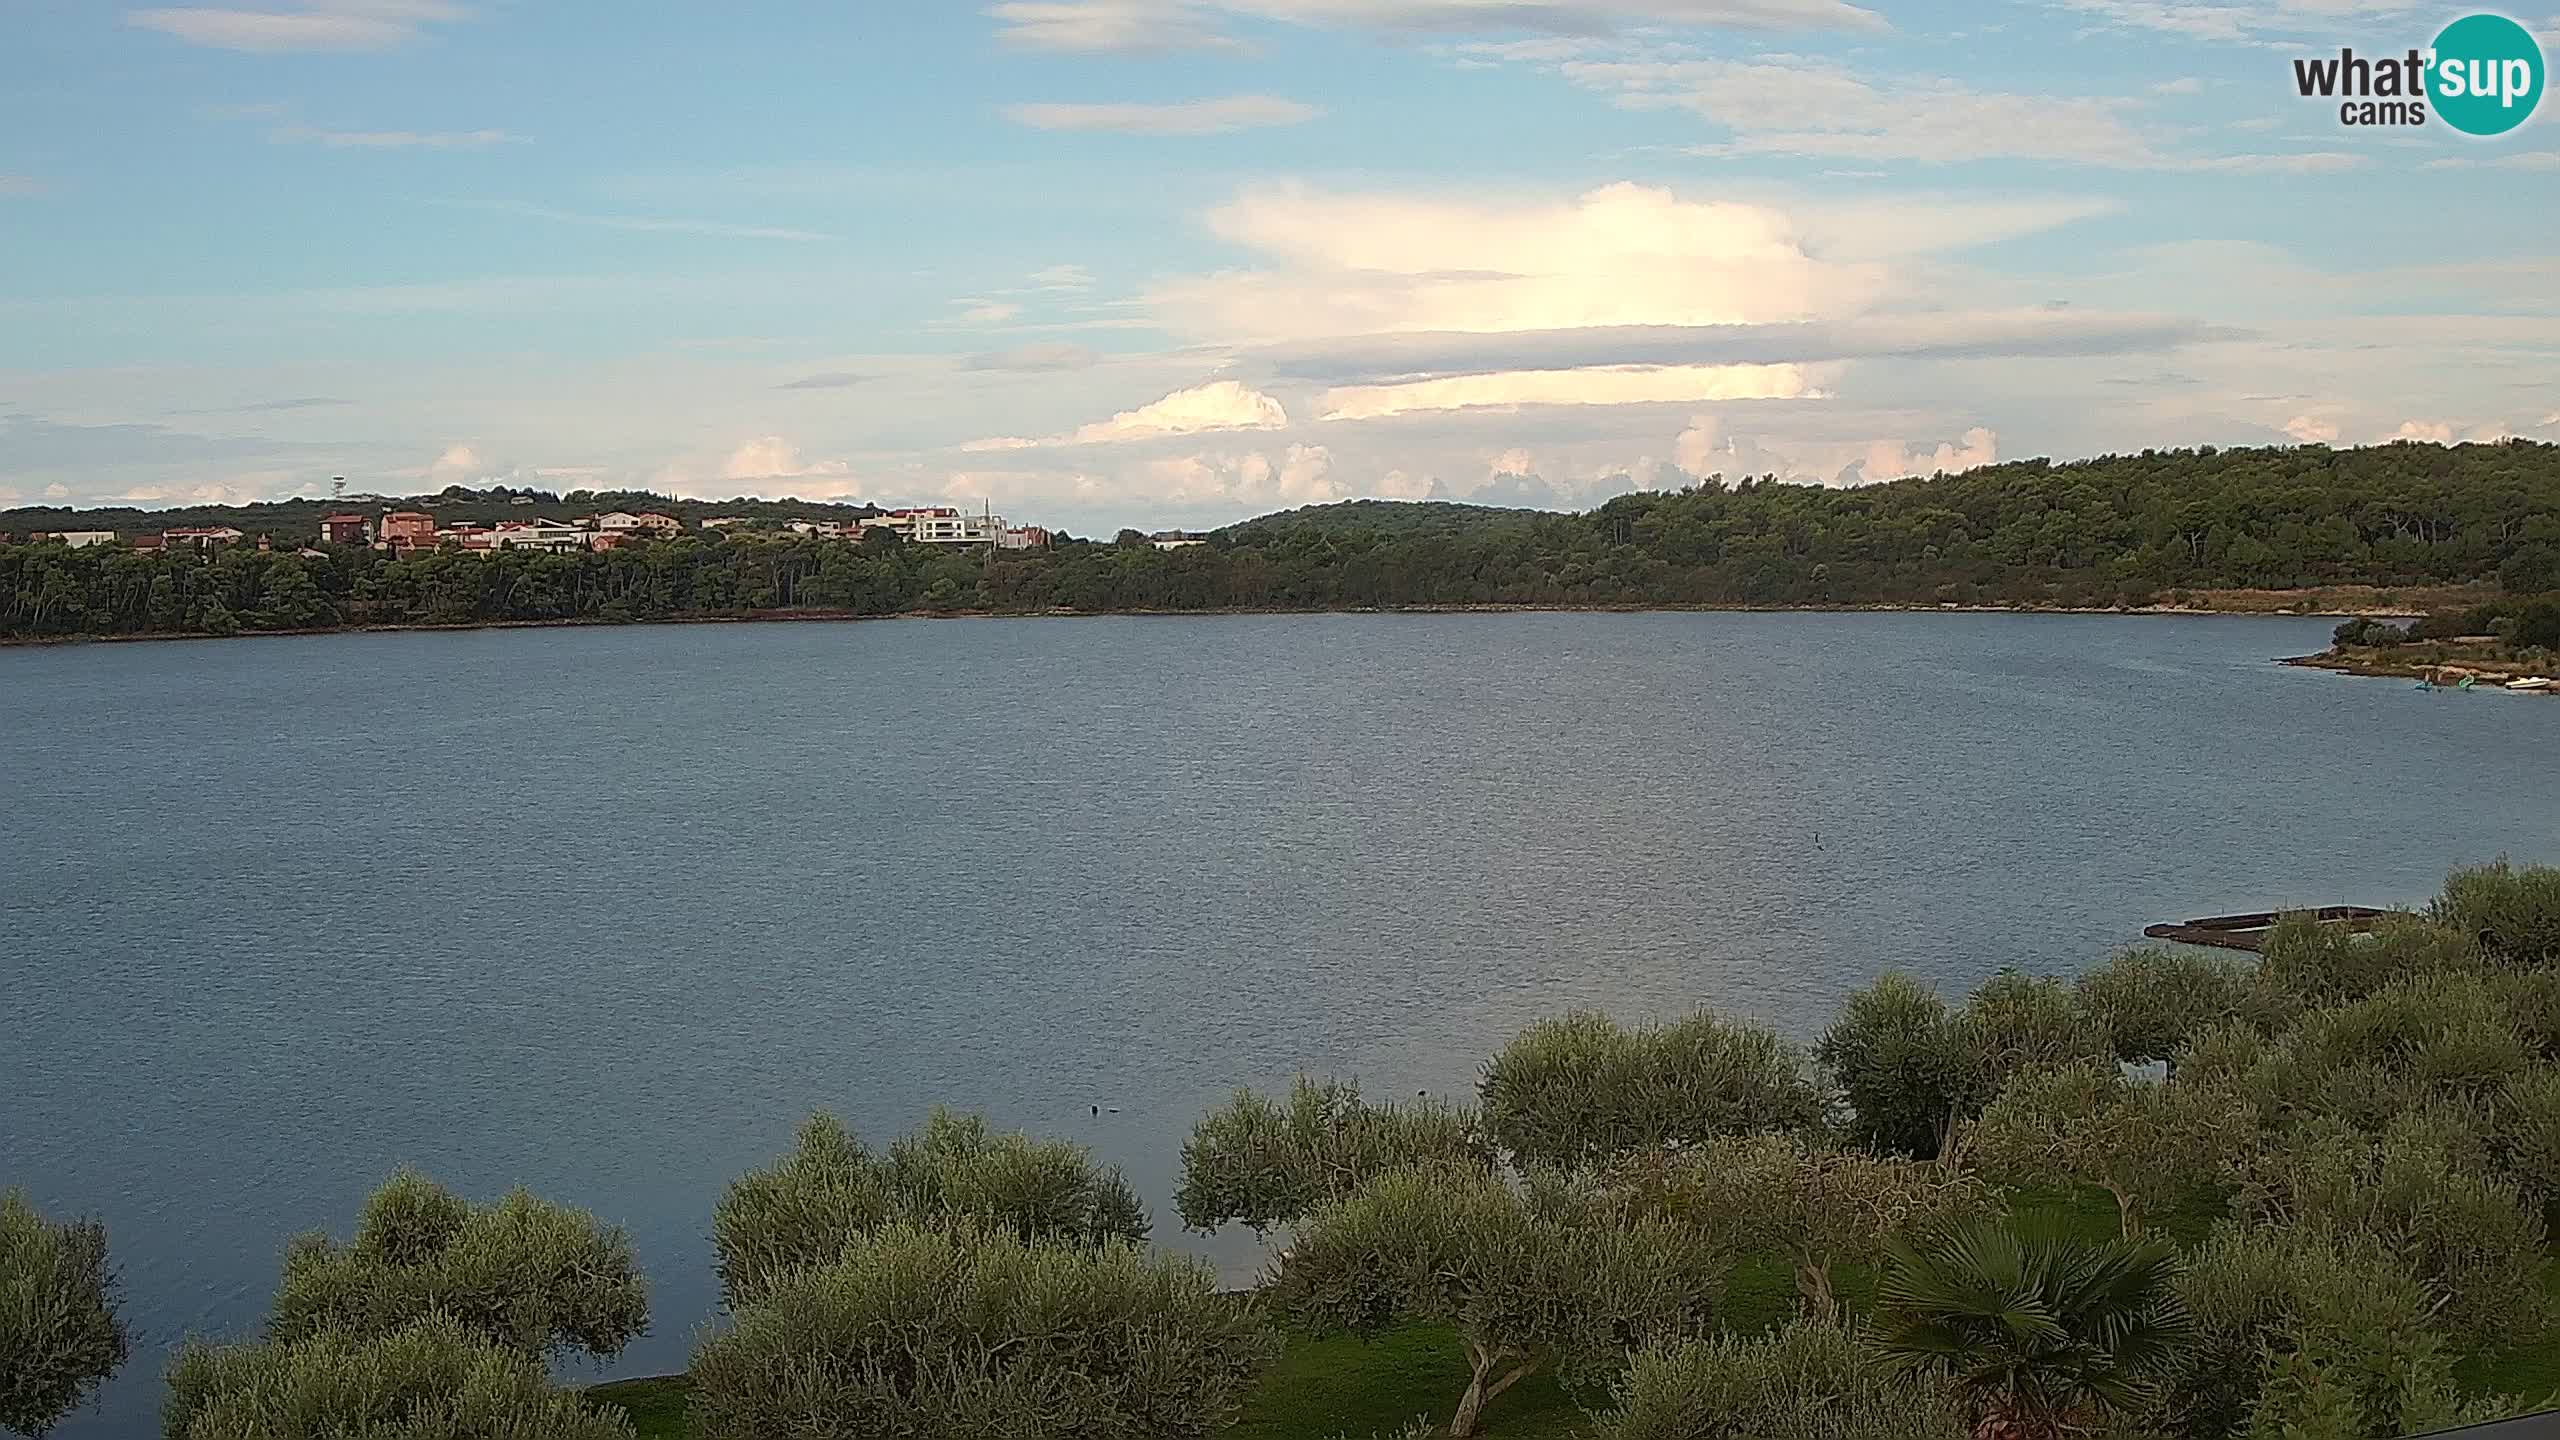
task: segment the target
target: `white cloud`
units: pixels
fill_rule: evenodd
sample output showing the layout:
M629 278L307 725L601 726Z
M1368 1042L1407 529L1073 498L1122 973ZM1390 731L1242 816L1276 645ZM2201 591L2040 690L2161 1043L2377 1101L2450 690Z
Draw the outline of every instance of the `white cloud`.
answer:
M2150 87L2152 93L2163 95L2192 95L2201 93L2204 87L2201 79L2194 77L2183 77L2161 82Z
M2410 441L2443 445L2453 444L2455 437L2454 428L2447 422L2405 421L2386 441Z
M1153 136L1207 136L1249 129L1297 125L1324 113L1316 107L1277 97L1258 95L1239 96L1166 104L1121 103L1115 104L1034 103L1009 106L1004 113L1015 122L1036 129L1058 131L1100 131Z
M1885 272L1875 264L1827 262L1809 254L1786 213L1741 202L1685 200L1666 190L1621 183L1567 201L1334 193L1294 184L1250 189L1209 217L1221 238L1260 253L1278 268L1223 273L1160 284L1149 300L1173 328L1221 343L1294 340L1397 331L1486 331L1659 324L1704 325L1784 321L1857 308L1883 290Z
M205 7L166 7L127 11L126 23L206 47L253 52L324 51L372 51L393 48L421 36L426 25L463 19L465 7L450 0L310 0L288 9L260 10Z
M2485 168L2502 168L2535 171L2560 171L2560 150L2514 152L2488 157L2452 156L2428 160L2422 168L2434 170Z
M954 302L962 307L958 322L965 325L982 326L1001 325L1018 317L1022 312L1022 306L1013 302L979 299Z
M454 202L457 206L532 219L641 233L687 234L715 238L806 242L824 240L829 236L809 230L760 224L649 216L589 213L518 202Z
M1858 464L1858 479L1869 482L1940 473L1957 473L1997 463L1999 437L1990 429L1978 426L1966 431L1957 442L1941 442L1930 452L1916 452L1895 441L1874 441Z
M67 486L57 482L47 485L43 493L45 498L58 500L69 498L72 493Z
M1767 30L1882 30L1886 25L1875 13L1839 0L1009 0L989 8L1003 40L1016 45L1073 52L1147 51L1236 46L1240 43L1221 23L1238 19L1310 26L1398 31L1475 32L1535 32L1576 37L1624 26L1656 24Z
M1322 419L1329 421L1371 420L1424 411L1531 405L1596 405L1806 398L1818 395L1801 366L1781 365L1606 367L1464 375L1401 384L1336 388L1324 394Z
M721 479L735 482L816 477L842 477L850 474L850 467L843 461L809 461L792 442L778 436L764 436L746 442L733 451L721 466Z
M490 468L476 448L469 443L456 443L448 446L426 469L425 476L439 487L452 484L467 484L478 478Z
M2289 419L2282 427L2284 433L2296 441L2306 444L2334 444L2340 436L2340 428L2334 420L2301 413Z
M1077 292L1090 289L1095 282L1095 277L1084 267L1071 264L1061 264L1044 268L1028 276L1028 282L1034 289L1052 292Z
M270 138L281 143L310 143L332 148L367 149L473 149L525 142L524 138L499 129L432 132L402 131L336 131L289 125L272 132Z
M2056 0L2062 8L2095 16L2124 28L2160 31L2208 42L2243 42L2278 36L2334 39L2341 24L2353 24L2357 18L2405 13L2412 8L2410 0L2266 0L2262 3L2236 4L2223 0Z
M1233 380L1222 380L1170 393L1159 400L1065 434L1041 439L1005 438L977 441L961 447L972 452L1110 444L1223 431L1281 429L1290 423L1281 402Z

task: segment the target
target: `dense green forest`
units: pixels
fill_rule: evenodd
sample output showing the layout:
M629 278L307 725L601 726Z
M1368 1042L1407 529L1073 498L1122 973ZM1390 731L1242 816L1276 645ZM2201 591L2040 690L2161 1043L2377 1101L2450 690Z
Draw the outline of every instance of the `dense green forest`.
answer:
M272 553L245 546L211 555L43 545L0 546L0 635L15 637L237 632L356 625L648 620L799 610L853 613L1385 608L1439 605L1799 606L1885 604L2141 605L2190 589L2495 585L2514 595L2560 590L2560 446L2514 441L2492 445L2166 451L2061 464L2038 460L1854 489L1710 479L1676 492L1630 493L1582 515L1363 502L1248 521L1197 547L1157 552L1131 531L1110 542L1063 541L1043 552L930 551L878 536L859 544L758 533L698 536L592 555L432 553L401 557L360 548L301 553L307 534L279 532L244 512L174 511L167 524L218 519L277 541ZM15 512L0 516L0 528L119 524L109 512ZM633 494L570 499L685 514L712 508ZM823 507L753 502L795 516ZM513 501L481 496L474 504L503 512Z

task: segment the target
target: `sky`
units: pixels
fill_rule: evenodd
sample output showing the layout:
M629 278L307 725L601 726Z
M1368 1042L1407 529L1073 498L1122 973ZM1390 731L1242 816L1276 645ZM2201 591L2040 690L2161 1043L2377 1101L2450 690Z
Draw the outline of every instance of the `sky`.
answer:
M2444 124L2357 127L2294 89L2293 59L2421 47L2466 9L2373 0L739 0L722 6L554 0L238 0L246 8L0 1L0 503L186 503L491 484L962 505L1075 532L1220 524L1279 508L1370 495L1580 508L1622 492L1753 473L1842 486L2039 455L2068 458L2154 447L2560 436L2560 99L2507 135L2473 139ZM2560 54L2560 13L2511 12Z

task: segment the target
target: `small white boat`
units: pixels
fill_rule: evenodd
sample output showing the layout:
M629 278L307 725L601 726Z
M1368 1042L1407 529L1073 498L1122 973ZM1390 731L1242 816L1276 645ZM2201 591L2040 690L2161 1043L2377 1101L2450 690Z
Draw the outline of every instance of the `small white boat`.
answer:
M2554 688L2556 682L2550 677L2530 677L2509 682L2505 688L2514 691L2524 691L2528 692L2545 691Z

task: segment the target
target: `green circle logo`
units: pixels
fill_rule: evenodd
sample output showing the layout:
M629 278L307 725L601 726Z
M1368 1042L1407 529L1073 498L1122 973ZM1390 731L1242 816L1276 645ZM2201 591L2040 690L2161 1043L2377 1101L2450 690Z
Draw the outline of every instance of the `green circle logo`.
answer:
M2545 59L2532 33L2512 19L2492 14L2475 14L2453 22L2440 33L2429 56L2426 93L2438 115L2459 131L2476 136L2497 136L2518 127L2535 109L2544 87Z

